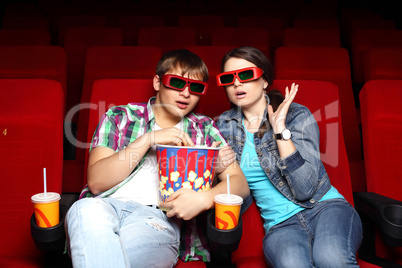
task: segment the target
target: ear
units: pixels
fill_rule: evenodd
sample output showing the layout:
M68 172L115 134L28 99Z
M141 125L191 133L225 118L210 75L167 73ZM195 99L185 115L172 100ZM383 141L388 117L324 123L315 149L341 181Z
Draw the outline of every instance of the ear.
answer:
M155 75L153 79L153 86L155 91L158 92L159 92L161 85L161 81L159 76L157 75Z
M269 83L267 81L263 80L264 81L263 84L263 88L266 92L269 85Z

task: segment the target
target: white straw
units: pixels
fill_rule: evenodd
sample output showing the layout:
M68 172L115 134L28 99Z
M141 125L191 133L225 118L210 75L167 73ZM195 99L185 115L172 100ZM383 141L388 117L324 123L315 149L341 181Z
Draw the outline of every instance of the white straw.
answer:
M47 189L46 174L46 168L43 168L43 172L44 186L44 191L45 197L47 193Z
M227 174L227 192L229 198L230 196L230 183L229 174Z

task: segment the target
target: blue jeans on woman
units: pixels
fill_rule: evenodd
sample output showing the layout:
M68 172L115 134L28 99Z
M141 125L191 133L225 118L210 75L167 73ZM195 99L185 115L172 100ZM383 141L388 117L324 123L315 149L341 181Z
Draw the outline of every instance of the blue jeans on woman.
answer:
M264 252L267 263L272 267L284 267L288 268L315 267L335 268L344 267L358 267L356 257L357 252L362 240L362 226L360 218L354 208L346 201L342 199L332 199L320 202L313 208L303 210L287 220L272 227L264 238L263 243Z
M160 210L153 206L145 206L131 201L125 202L111 198L84 198L75 203L68 212L66 220L66 231L68 236L70 253L74 267L174 267L177 261L180 238L180 228Z

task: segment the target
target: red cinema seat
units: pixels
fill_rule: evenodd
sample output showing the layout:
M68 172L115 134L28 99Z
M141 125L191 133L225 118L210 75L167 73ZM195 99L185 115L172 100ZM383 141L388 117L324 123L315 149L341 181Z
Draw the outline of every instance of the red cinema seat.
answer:
M138 46L152 46L161 48L163 54L172 50L183 48L183 47L196 45L196 37L195 30L189 27L178 27L167 26L163 27L145 27L140 29L138 35Z
M263 52L268 58L270 57L269 50L269 40L268 31L262 28L244 27L221 27L213 30L211 44L217 46L252 46L257 48Z
M93 47L89 49L86 59L83 89L81 100L80 109L74 112L79 114L77 133L76 139L72 143L76 145L75 152L75 160L68 160L64 161L65 168L64 171L64 188L71 192L77 192L81 191L84 174L83 169L87 138L89 114L92 106L91 97L93 84L96 80L103 79L118 79L122 78L129 79L152 79L155 74L155 67L162 54L160 48L154 47L116 46L110 47ZM108 91L120 90L117 88L111 87ZM153 88L150 88L152 94L154 94ZM89 138L92 138L92 133Z
M84 68L87 51L90 47L97 46L122 46L122 34L121 29L109 27L79 27L75 28L68 28L64 40L64 47L66 51L67 59L67 78L68 82L67 101L67 112L76 105L80 103L83 83L84 72Z
M223 16L217 15L179 15L178 20L178 27L190 27L195 30L196 38L196 45L211 45L212 32L215 28L224 27L224 20Z
M362 119L362 127L365 165L366 170L367 190L370 192L374 192L397 200L402 201L402 190L401 185L402 177L402 173L400 168L401 160L400 154L401 150L402 112L399 108L402 97L402 80L371 80L365 84L360 94ZM383 134L385 128L387 132L395 134L389 135Z
M384 29L359 29L355 31L351 37L351 49L352 67L353 83L363 83L365 82L364 78L365 66L367 66L367 57L368 53L371 49L378 48L386 48L391 47L393 48L402 46L402 30Z
M275 73L277 79L293 79L316 80L326 81L334 83L338 87L339 93L343 129L345 141L351 172L353 188L354 191L365 190L364 169L364 165L362 159L362 151L360 133L358 126L357 115L353 93L350 70L349 56L347 50L343 48L327 47L281 47L276 50L275 59ZM326 93L323 89L323 94Z
M57 81L61 84L63 91L63 97L65 100L66 88L66 56L63 48L54 46L7 46L1 47L0 45L0 78L19 79L25 79L36 78L49 79ZM65 105L65 102L61 103Z
M290 87L293 82L299 84L299 90L294 102L304 105L311 111L318 124L320 131L320 146L321 158L327 171L332 184L352 205L353 200L348 161L344 143L340 111L341 110L337 87L333 84L328 82L320 81L286 80L275 80L271 88L279 89L283 94L286 86ZM239 247L232 255L232 260L238 268L247 267L267 267L262 248L262 242L264 235L263 222L259 210L254 201L250 208L242 215L243 225L243 233ZM359 259L359 267L380 267L365 262ZM321 94L324 89L327 94Z
M294 27L297 28L304 28L325 29L329 29L336 30L340 33L340 26L339 21L335 18L295 18L294 21Z
M365 68L365 81L368 81L378 79L392 79L402 80L402 48L398 47L399 48L378 48L372 49L368 52L368 56L367 65Z
M96 80L93 85L91 99L91 103L95 104L96 108L90 110L88 129L88 143L90 143L95 130L101 117L110 107L120 105L125 105L131 102L147 102L149 98L155 95L153 89L152 79L104 79L100 80ZM187 267L191 268L206 267L205 263L200 261L183 263L180 259L175 267ZM87 166L89 149L87 148L85 158L85 171ZM112 88L119 90L119 94L110 90Z
M331 29L326 29L304 28L286 28L284 32L283 46L289 47L316 46L341 47L341 42L340 35L339 31Z
M38 45L36 46L45 45L51 45L50 31L43 29L0 29L0 46L29 46Z
M31 236L30 227L30 218L33 212L33 206L30 199L32 195L43 192L43 168L46 168L47 180L47 191L61 194L62 190L63 133L63 91L60 82L44 79L0 79L0 128L1 132L0 139L1 198L0 207L0 267L41 267L39 261L41 255L37 249Z
M65 15L54 21L54 25L53 34L58 37L57 44L64 47L64 40L68 29L78 27L106 27L106 19L104 16L84 15Z
M165 19L160 16L125 16L118 19L118 26L122 29L123 39L123 45L132 46L137 45L138 33L140 28L149 27L161 27L165 26Z
M402 112L399 108L402 97L402 80L372 80L365 83L360 93L361 110L362 118L362 128L364 152L364 159L366 171L367 192L376 194L399 201L398 206L390 206L385 210L384 215L390 219L392 228L399 227L399 244L391 240L394 244L388 244L382 228L381 239L378 230L375 240L375 255L398 264L402 266L402 252L400 232L402 224L401 220L402 198L402 192L401 183L402 179L401 164L401 150ZM394 133L384 135L384 129L388 133ZM388 200L393 205L395 202ZM399 207L399 210L392 210ZM389 231L394 230L389 227ZM395 211L391 214L388 212Z
M285 25L282 19L278 17L274 17L252 16L240 16L237 23L239 27L245 27L262 28L267 30L269 38L269 44L270 58L273 60L274 52L278 47L283 45L283 33Z
M49 22L47 18L43 17L5 17L3 20L2 24L2 28L5 29L36 29L49 30Z

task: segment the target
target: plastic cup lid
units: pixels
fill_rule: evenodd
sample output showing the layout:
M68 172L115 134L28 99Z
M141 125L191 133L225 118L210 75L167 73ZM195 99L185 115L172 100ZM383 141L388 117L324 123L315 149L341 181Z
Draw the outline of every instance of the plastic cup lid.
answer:
M36 194L31 197L31 201L34 203L49 203L54 202L60 200L60 194L53 192L47 192L45 197L45 193L42 193Z
M237 195L233 194L227 195L229 194L220 194L215 196L215 202L226 205L241 205L243 202L243 198Z

